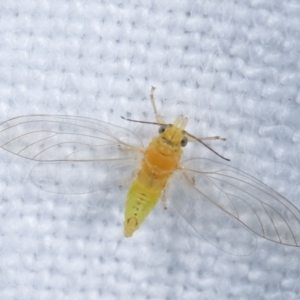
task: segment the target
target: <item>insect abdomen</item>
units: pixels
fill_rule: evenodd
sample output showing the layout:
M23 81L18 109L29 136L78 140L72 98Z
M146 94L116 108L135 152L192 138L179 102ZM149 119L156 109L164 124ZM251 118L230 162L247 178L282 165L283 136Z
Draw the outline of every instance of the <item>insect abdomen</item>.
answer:
M169 144L158 138L154 138L147 148L141 167L134 182L133 183L128 193L125 209L124 236L129 237L136 231L152 209L153 209L156 204L170 177L176 168L181 155L181 150L173 151Z
M137 178L133 183L129 191L127 196L127 200L125 206L124 236L129 237L137 230L139 226L144 220L157 203L161 193L161 190L150 190L142 184L141 184Z

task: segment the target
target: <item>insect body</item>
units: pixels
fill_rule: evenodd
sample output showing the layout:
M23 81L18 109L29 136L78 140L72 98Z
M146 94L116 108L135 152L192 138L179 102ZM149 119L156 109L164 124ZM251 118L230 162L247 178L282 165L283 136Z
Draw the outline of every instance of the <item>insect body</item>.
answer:
M182 151L181 147L182 141L186 138L184 134L184 130L186 123L186 119L179 117L175 120L174 124L163 127L163 130L160 135L152 140L145 152L141 167L134 182L129 190L126 205L124 228L125 236L129 237L136 230L156 204L171 175L178 166L181 157Z
M159 136L152 139L148 147L144 148L143 143L133 132L122 127L90 118L53 115L33 115L16 117L0 124L0 146L7 151L24 158L39 162L31 171L31 180L38 187L48 192L77 194L91 192L123 184L131 179L131 174L135 169L136 175L129 190L125 207L124 235L129 237L135 232L161 197L166 208L166 199L191 226L199 236L223 251L237 255L251 254L256 248L256 240L253 234L274 242L285 245L300 247L300 210L281 195L246 173L222 163L199 157L191 158L181 161L182 149L188 142L199 142L225 160L204 142L208 140L223 139L219 137L198 138L185 131L188 119L181 116L177 117L173 124L166 124L158 114L155 105L152 88L150 98L157 122L134 121L159 125ZM100 170L97 176L92 176L96 170Z

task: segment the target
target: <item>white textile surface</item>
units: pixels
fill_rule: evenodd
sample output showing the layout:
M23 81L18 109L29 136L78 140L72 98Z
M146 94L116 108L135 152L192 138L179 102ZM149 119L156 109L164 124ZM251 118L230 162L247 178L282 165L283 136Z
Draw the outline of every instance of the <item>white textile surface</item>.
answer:
M214 149L232 160L229 164L247 172L263 181L300 208L300 181L300 4L299 0L185 1L29 0L0 1L0 122L19 115L40 114L78 115L95 118L132 129L149 141L157 131L156 126L135 124L122 120L120 115L138 120L155 121L148 95L152 85L158 88L155 95L159 112L171 123L179 113L189 117L188 131L199 137L218 135L228 138L226 142L216 141L208 142ZM214 248L194 233L171 206L165 212L160 202L132 238L128 239L123 236L123 216L127 185L93 193L77 195L51 193L38 189L32 182L29 175L35 163L0 149L0 300L43 299L171 299L256 299L300 299L300 248L284 246L257 237L257 250L249 256L234 256ZM217 157L199 144L186 149L189 156Z

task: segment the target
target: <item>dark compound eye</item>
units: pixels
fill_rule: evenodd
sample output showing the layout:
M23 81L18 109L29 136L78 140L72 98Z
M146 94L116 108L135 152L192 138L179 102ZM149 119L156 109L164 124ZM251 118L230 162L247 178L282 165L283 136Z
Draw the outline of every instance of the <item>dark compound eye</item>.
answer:
M159 128L158 132L161 134L162 133L166 130L167 125L161 125Z
M181 147L185 147L187 145L188 141L187 137L185 135L181 141Z

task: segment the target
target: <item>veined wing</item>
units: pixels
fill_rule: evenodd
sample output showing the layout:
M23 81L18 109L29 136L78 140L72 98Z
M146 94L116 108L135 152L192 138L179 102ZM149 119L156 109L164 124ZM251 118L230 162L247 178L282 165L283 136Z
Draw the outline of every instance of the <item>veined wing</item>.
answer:
M0 124L0 144L2 148L18 156L43 163L34 167L31 173L31 178L34 184L44 190L51 192L75 194L89 192L124 183L129 179L136 165L140 150L143 146L142 142L134 133L127 129L94 119L83 117L48 115L31 115L13 118Z
M48 192L67 194L82 194L89 193L112 187L117 188L118 186L130 183L133 173L137 169L139 160L131 158L126 158L120 159L105 160L93 162L71 162L67 161L48 163L40 163L32 168L30 176L31 180L37 187Z
M180 213L202 237L215 246L231 254L240 255L249 254L255 250L256 246L255 240L251 236L251 232L268 240L285 245L300 247L300 210L278 193L250 175L227 165L203 158L193 158L183 162L184 169L179 170L180 178L189 186L188 190L181 185L181 192L183 196L189 194L179 201L175 196L171 200L175 207ZM248 230L242 230L243 226L238 226L239 223L244 225Z
M45 162L58 161L97 161L107 159L122 158L119 147L124 150L123 153L126 158L128 155L128 150L134 150L138 151L143 145L140 139L132 132L124 128L91 118L81 117L50 115L31 115L13 118L0 124L0 144L2 148L14 154L28 159Z

